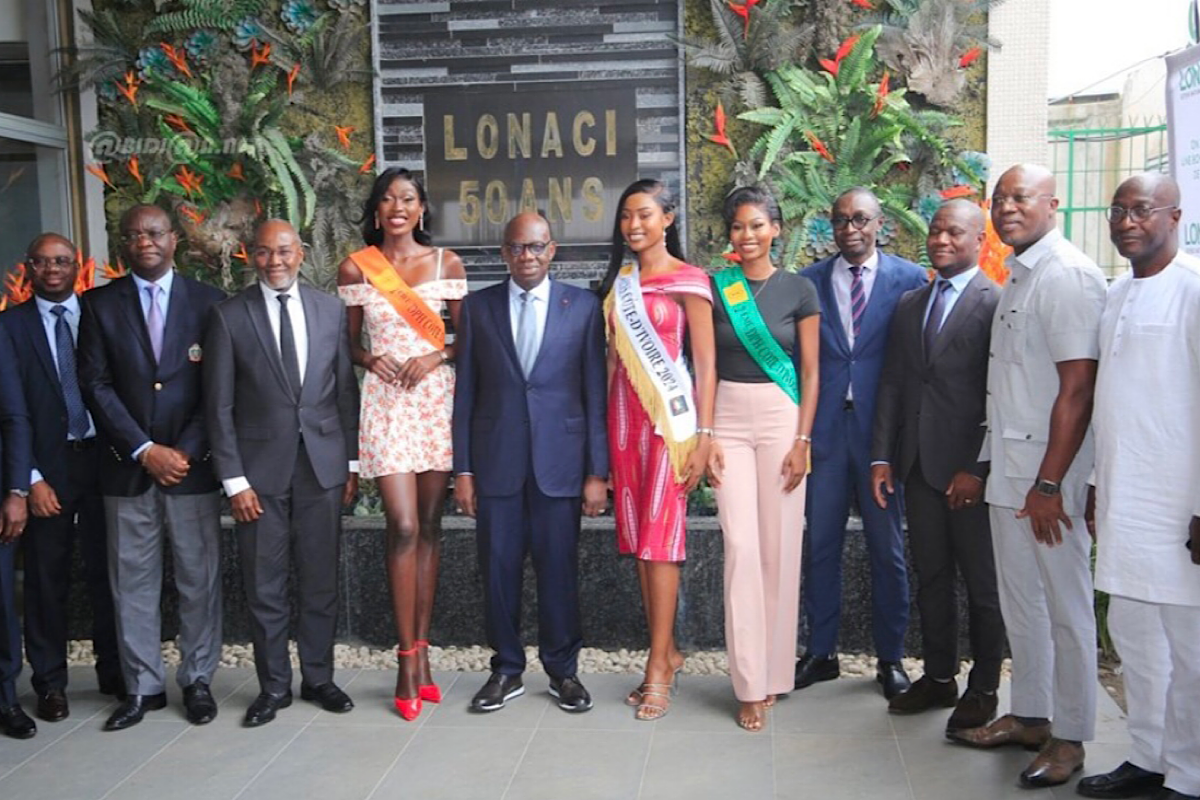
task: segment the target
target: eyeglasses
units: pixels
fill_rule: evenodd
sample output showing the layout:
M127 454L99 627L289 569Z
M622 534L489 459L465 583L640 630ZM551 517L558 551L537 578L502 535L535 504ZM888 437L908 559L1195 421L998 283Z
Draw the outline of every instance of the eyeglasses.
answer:
M36 270L47 269L51 267L68 268L75 264L75 258L63 256L51 257L46 257L30 255L26 257L25 262L27 265Z
M529 243L509 242L503 246L504 251L513 258L520 258L527 250L533 257L538 257L544 254L547 249L550 245L550 242L533 242Z
M1109 222L1115 224L1120 222L1127 217L1134 223L1146 222L1153 213L1165 210L1175 210L1179 206L1173 205L1153 208L1141 205L1126 209L1125 207L1115 205L1105 209L1105 216Z
M150 230L146 231L125 231L120 234L121 241L127 244L134 244L144 237L153 242L159 242L171 232L167 230Z
M1010 201L1016 206L1021 207L1027 207L1032 205L1039 200L1053 198L1054 194L1044 193L1030 195L1020 194L1009 195L997 194L992 196L991 200L993 207L998 207L1003 206Z
M832 217L831 222L834 229L844 229L850 224L857 230L862 230L871 222L879 218L879 215L873 216L868 216L861 214L856 214L852 217L837 215Z

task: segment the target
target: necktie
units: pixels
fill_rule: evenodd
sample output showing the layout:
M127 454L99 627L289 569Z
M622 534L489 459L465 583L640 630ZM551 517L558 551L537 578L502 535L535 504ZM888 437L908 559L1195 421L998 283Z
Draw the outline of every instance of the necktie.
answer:
M933 300L924 330L924 349L927 359L931 353L938 334L942 325L947 295L951 285L947 280L937 278L933 292Z
M293 326L288 308L288 301L291 297L286 293L282 293L277 296L280 304L280 351L285 374L295 397L299 396L301 385L300 372Z
M860 332L863 313L866 306L865 289L862 277L863 267L853 265L849 267L852 274L851 295L850 293L851 305L852 327L853 334L856 339Z
M535 311L532 306L534 300L530 293L526 291L520 294L521 305L518 317L516 344L518 359L524 375L528 377L532 370L537 354L538 349Z
M146 322L153 353L157 364L160 360L163 342L164 321L161 309L157 300L158 294L162 289L156 284L149 284L146 289L150 299Z
M75 346L69 325L65 317L67 310L63 305L54 305L51 310L57 318L55 325L55 334L58 371L68 418L68 438L80 440L85 438L90 426L79 386L76 369Z

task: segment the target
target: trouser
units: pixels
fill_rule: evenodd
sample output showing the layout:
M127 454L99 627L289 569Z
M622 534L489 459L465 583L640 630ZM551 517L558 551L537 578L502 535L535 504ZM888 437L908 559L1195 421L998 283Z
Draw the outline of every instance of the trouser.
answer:
M16 545L12 543L0 544L0 706L9 706L17 703L17 681L22 667L21 648L21 632L15 604L15 574L14 557Z
M724 537L724 586L726 639L729 665L736 697L745 703L792 691L798 614L805 489L803 482L788 494L783 491L782 465L795 440L800 408L774 383L744 383L720 381L717 390L714 423L716 438L724 453L724 476L716 493L718 514Z
M1019 716L1052 719L1055 737L1084 742L1094 738L1098 679L1093 591L1090 567L1090 539L1083 517L1073 517L1071 531L1062 526L1063 544L1052 547L1037 542L1028 519L1016 519L1016 509L991 506L990 517L1002 612L1012 655L1011 712Z

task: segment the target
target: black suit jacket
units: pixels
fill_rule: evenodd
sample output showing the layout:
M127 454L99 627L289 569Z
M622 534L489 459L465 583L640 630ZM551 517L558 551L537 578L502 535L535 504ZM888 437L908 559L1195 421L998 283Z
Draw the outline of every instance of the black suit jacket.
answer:
M999 288L981 271L974 276L944 322L931 354L924 353L924 315L934 284L907 292L900 300L892 320L887 357L877 397L871 460L891 462L895 479L906 480L918 458L926 481L935 488L945 489L956 472L965 470L986 480L989 464L977 460L986 431L986 386L992 318L999 299Z
M172 285L160 363L155 362L143 311L132 276L124 277L84 294L78 349L80 386L101 438L101 491L108 496L137 496L151 487L153 478L132 458L132 451L147 441L178 448L188 455L192 465L188 475L179 485L162 489L168 493L193 494L215 491L218 485L211 467L208 439L205 432L201 379L205 320L210 308L225 296L220 290L176 273Z
M206 421L218 478L224 480L244 476L258 494L282 495L290 484L301 438L318 482L326 490L347 482L349 461L358 459L358 385L351 362L347 317L344 304L339 299L306 286L298 286L308 339L306 368L299 398L295 398L285 375L277 341L270 324L264 295L258 283L213 307L205 339L204 381Z
M0 491L0 500L11 490L29 490L32 437L28 414L23 394L13 345L7 333L0 327Z

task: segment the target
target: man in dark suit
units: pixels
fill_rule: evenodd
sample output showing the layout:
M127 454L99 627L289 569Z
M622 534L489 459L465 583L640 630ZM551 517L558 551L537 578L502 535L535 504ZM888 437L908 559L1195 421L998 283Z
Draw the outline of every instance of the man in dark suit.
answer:
M503 254L511 279L470 295L463 305L456 346L457 378L453 424L455 496L463 511L477 518L477 537L488 643L496 651L491 664L492 675L472 700L473 711L492 712L523 693L525 659L520 634L522 573L526 552L531 553L537 581L539 656L550 678L550 692L566 712L587 712L593 701L575 673L582 641L578 594L578 542L581 514L598 515L606 505L606 479L609 471L606 426L605 356L601 307L591 292L547 278L555 248L547 221L536 213L522 213L505 228Z
M898 483L903 485L913 563L918 583L917 604L920 613L925 673L909 690L891 699L888 710L901 715L954 706L947 730L981 727L994 716L1005 642L987 509L982 500L989 464L978 460L986 429L986 387L992 319L1000 295L996 285L977 266L985 231L984 211L964 199L945 203L932 218L927 238L927 253L939 276L933 283L905 294L897 306L890 332L887 358L877 397L872 455L872 482L876 504L886 509ZM955 677L959 671L956 583L961 571L968 595L971 648L974 661L966 693L959 699Z
M14 554L18 538L23 534L27 519L26 499L28 494L31 444L32 436L11 341L7 334L0 327L0 733L13 738L26 739L36 735L36 725L23 710L18 702L17 682L22 666L20 625L16 611Z
M815 282L821 301L820 394L812 435L812 470L808 484L806 554L803 565L804 609L809 628L809 643L796 671L796 689L838 677L837 640L840 613L842 553L850 502L855 500L861 514L869 557L872 589L872 631L878 663L877 676L888 699L908 688L909 682L900 662L908 614L908 587L902 537L900 499L883 510L873 503L870 481L870 450L876 391L883 366L892 314L901 295L928 282L925 271L909 261L876 251L876 239L883 223L883 213L876 195L864 188L853 188L836 198L831 217L839 253L808 267L801 273Z
M285 221L267 221L258 228L251 256L260 281L212 309L205 342L204 382L206 418L217 474L230 501L237 531L244 583L253 624L253 642L260 693L244 715L247 728L266 724L292 702L292 671L288 647L289 607L287 593L289 565L295 556L299 613L297 636L302 675L301 696L336 714L351 711L354 703L333 681L333 650L337 610L337 584L341 505L349 504L357 490L358 386L350 358L347 317L343 303L335 297L296 283L305 252L297 232Z
M43 233L30 243L25 264L30 270L34 298L0 315L0 324L11 337L33 434L28 527L23 539L25 644L37 700L36 716L51 723L68 717L67 623L73 547L79 541L93 618L92 634L100 692L112 695L124 694L107 564L103 501L100 491L95 427L85 407L77 376L75 348L82 304L74 289L79 269L75 246L59 233Z
M224 297L221 291L176 273L173 260L177 239L165 210L143 204L126 211L118 225L123 254L133 273L89 292L84 299L78 351L80 385L99 432L101 488L105 504L110 577L127 698L105 723L106 730L122 730L140 722L146 712L166 706L165 673L161 655L161 592L164 544L169 540L180 603L180 646L182 661L176 672L190 723L205 724L218 712L209 687L221 653L220 493L211 466L202 408L201 369L204 320L211 306Z

